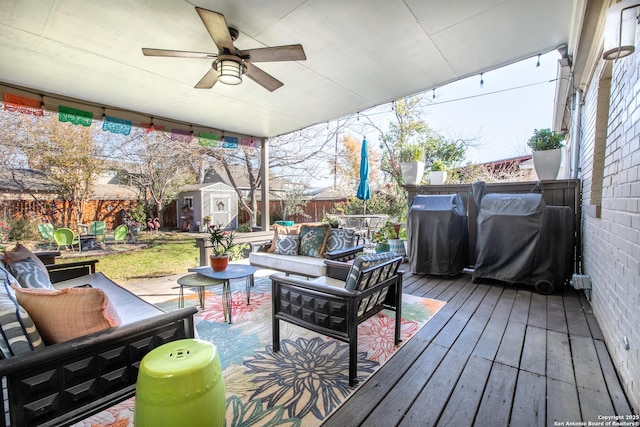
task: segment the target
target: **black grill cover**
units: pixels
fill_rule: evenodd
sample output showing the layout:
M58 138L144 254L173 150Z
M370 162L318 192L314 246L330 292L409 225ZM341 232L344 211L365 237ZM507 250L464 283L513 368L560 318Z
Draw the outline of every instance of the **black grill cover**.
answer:
M478 231L476 250L476 258L473 277L493 279L515 283L530 283L536 264L536 254L544 222L545 204L541 194L485 194L481 201L477 219Z
M466 260L467 234L467 219L462 199L457 193L447 195L419 195L414 198L408 216L408 255L412 274L455 275L461 273L465 265Z

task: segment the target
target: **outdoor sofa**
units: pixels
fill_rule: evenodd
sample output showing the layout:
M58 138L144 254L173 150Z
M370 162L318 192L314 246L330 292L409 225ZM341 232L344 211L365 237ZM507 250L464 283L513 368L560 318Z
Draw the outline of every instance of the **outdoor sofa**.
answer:
M1 393L4 404L4 416L0 418L0 426L60 426L72 424L114 405L134 395L140 361L150 350L165 343L180 339L194 337L193 316L197 309L192 307L166 312L140 298L114 283L101 273L95 273L95 261L46 266L55 289L75 287L93 287L103 291L120 320L119 325L62 342L45 346L44 348L4 358L0 362Z
M295 274L310 277L326 276L328 271L327 260L346 262L355 258L357 254L363 251L364 245L355 245L356 239L354 230L350 229L333 228L328 224L302 224L291 226L284 226L275 224L273 240L253 246L249 257L250 265L279 271L289 274Z

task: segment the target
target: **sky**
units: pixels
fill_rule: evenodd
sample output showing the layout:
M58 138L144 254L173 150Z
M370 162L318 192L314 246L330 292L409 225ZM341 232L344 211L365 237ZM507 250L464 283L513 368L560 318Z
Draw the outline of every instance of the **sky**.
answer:
M423 108L423 118L431 128L448 138L457 139L473 140L473 146L468 149L464 163L481 163L529 154L530 151L526 144L534 129L551 128L553 112L556 73L559 54L555 50L540 57L540 67L535 66L538 60L537 56L525 60L505 67L484 73L482 77L484 84L480 85L480 74L436 89L434 99L432 90L426 93L431 102ZM377 141L377 135L366 135L371 142Z

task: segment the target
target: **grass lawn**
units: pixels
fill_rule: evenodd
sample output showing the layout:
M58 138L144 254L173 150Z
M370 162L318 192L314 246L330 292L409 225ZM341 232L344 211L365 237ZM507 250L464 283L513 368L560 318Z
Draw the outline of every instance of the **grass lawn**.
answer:
M199 266L199 249L195 247L195 237L176 232L163 232L159 233L142 233L136 237L137 243L143 243L140 249L128 251L95 251L85 257L62 257L56 263L72 262L89 259L98 259L97 271L101 272L117 283L124 284L150 278L186 273L188 268Z

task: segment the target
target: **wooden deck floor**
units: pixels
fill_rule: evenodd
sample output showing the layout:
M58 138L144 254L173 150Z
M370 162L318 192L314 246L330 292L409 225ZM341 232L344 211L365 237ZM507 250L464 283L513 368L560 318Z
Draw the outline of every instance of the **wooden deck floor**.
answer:
M446 305L342 406L322 426L367 426L552 426L572 422L602 421L598 416L627 415L632 413L611 361L600 330L584 294L568 288L549 296L538 295L532 287L489 283L473 284L469 273L452 279L406 273L404 283L404 293L447 301Z

